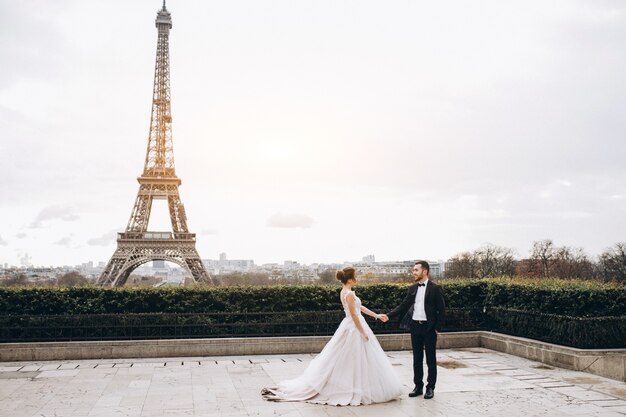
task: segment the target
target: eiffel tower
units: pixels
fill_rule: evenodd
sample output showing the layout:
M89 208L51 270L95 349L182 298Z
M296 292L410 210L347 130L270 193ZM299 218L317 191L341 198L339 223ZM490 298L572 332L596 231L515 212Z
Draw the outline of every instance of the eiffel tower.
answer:
M204 267L195 246L195 234L188 231L185 210L180 198L178 189L182 182L175 174L172 134L172 123L170 93L169 32L172 27L171 13L167 10L164 0L162 9L157 12L156 25L158 35L152 107L150 128L147 151L143 174L137 179L140 185L133 210L125 232L118 233L117 248L98 281L99 285L120 286L125 284L131 272L140 265L153 260L161 260L173 262L188 270L196 282L212 283L211 278ZM155 232L147 231L153 199L167 200L172 228L172 232Z

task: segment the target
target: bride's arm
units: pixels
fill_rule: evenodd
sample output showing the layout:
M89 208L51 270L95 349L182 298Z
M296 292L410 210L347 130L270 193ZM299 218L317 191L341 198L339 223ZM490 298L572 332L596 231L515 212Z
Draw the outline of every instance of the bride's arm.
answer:
M364 306L361 306L361 312L365 314L375 318L376 319L380 319L380 315L371 311Z
M369 339L365 332L357 314L355 306L355 298L354 294L349 294L345 297L348 305L349 311L351 317L362 337L366 341Z

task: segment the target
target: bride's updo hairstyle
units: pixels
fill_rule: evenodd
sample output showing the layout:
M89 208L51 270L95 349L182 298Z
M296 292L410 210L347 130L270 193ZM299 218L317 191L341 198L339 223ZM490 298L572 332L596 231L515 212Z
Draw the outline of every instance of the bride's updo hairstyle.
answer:
M346 267L341 270L336 271L336 278L344 284L346 284L348 280L356 278L355 277L355 269L352 267Z

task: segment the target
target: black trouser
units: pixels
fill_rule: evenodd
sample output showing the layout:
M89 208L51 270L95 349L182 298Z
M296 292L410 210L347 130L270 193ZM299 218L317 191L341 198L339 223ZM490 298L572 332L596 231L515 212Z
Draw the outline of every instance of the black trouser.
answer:
M420 324L416 321L412 321L410 329L413 354L414 383L418 388L423 388L423 364L424 350L426 353L426 361L428 368L427 384L426 387L434 389L435 387L437 376L436 350L437 334L434 328L428 330L429 326L425 323Z

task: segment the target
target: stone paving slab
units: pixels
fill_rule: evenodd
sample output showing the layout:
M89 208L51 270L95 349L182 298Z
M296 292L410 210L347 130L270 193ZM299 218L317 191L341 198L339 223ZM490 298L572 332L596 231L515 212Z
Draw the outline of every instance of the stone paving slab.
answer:
M275 403L262 401L260 388L301 374L315 354L221 357L161 358L108 360L0 363L0 417L150 417L173 416L210 417L333 417L504 416L510 417L556 416L622 417L626 415L626 384L590 374L551 367L522 358L481 348L442 350L438 351L439 375L435 398L430 400L406 397L412 386L412 357L409 351L391 351L388 355L403 384L403 393L401 397L388 403L354 407L337 407L298 403Z

